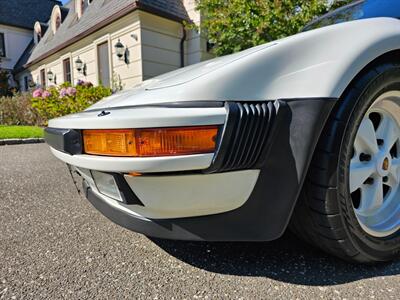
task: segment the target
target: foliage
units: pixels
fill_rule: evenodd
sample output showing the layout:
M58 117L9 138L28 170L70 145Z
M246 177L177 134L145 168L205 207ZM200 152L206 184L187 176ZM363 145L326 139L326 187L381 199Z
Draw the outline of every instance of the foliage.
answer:
M352 2L354 2L354 0L334 0L332 4L330 5L329 10L333 10L343 6Z
M123 90L124 86L122 83L122 81L120 75L115 72L113 72L112 81L112 89L114 93L118 92Z
M331 1L325 0L253 0L249 1L237 0L197 0L197 9L201 11L205 18L200 26L201 32L206 32L210 43L214 45L213 52L217 55L223 55L239 51L297 33L312 19L325 13L332 7L336 8L347 3L351 0L338 0L329 5ZM192 28L197 26L191 25Z
M0 98L0 124L7 125L38 125L43 123L43 121L36 110L37 109L32 108L31 95L27 94L20 94L12 97L4 97Z
M111 89L101 86L94 87L91 83L81 83L75 87L73 87L68 84L64 84L59 87L51 87L45 90L38 89L33 92L32 107L37 110L40 116L45 120L47 120L65 115L82 111L97 102L103 98L111 95Z
M0 139L24 138L39 138L43 137L43 129L39 127L33 126L4 126L0 125Z

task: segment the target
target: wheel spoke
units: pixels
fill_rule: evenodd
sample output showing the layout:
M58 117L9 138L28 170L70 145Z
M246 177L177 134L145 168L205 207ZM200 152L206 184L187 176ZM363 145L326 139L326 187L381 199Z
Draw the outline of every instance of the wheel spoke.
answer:
M397 175L393 173L389 173L388 177L388 181L384 183L387 185L391 187L391 188L395 188L398 184L398 179Z
M400 134L400 131L398 127L394 122L391 117L385 116L384 116L377 130L376 134L377 138L382 139L383 139L385 144L384 143L385 149L386 151L390 151L394 144L399 138Z
M371 185L366 185L362 187L360 206L358 210L362 213L364 213L368 214L370 211L380 207L383 203L383 182L381 177L376 177L373 184Z
M350 191L351 193L360 188L363 183L374 173L375 169L373 164L371 163L358 162L354 162L350 164Z
M398 158L394 159L392 161L391 169L390 169L388 178L389 180L387 183L388 186L394 187L398 185L399 181L400 162L400 159Z
M379 151L377 141L375 130L372 122L369 118L365 118L361 123L357 133L354 145L358 153L366 152L371 154L375 154Z

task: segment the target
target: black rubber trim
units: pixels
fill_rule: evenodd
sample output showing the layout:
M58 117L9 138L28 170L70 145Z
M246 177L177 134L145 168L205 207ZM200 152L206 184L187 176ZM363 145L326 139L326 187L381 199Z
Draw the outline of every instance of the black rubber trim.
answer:
M146 235L163 238L189 240L226 241L267 241L275 239L281 236L286 228L300 192L318 139L336 99L327 98L280 101L279 111L274 121L268 144L263 150L258 165L260 172L257 182L249 198L244 205L235 210L219 214L198 217L155 220L143 220L113 207L109 205L103 200L97 197L88 188L87 193L90 202L105 215L117 224Z
M124 203L129 204L144 206L140 199L137 196L132 190L126 181L123 175L119 173L107 173L113 176L116 183Z
M96 209L109 219L115 223L130 230L141 233L145 235L160 238L187 240L201 240L201 238L191 233L179 228L171 229L172 224L163 220L149 220L136 217L114 207L109 205L107 202L97 196L87 184L84 180L83 182L83 188L85 196Z
M83 154L82 138L80 130L53 128L47 127L44 131L44 136L46 143L56 150L61 151L65 153L73 155L78 154Z
M211 173L222 172L255 168L256 167L265 148L269 144L268 140L271 134L276 116L280 107L285 105L283 101L268 102L227 102L225 105L227 112L227 116L222 135L222 139L217 149L211 165L204 173Z
M149 107L149 108L153 107L166 108L213 108L224 107L224 102L222 101L182 101L178 102L157 103L151 104L135 105L129 106L109 107L87 110L83 112L109 111L124 109L145 108Z

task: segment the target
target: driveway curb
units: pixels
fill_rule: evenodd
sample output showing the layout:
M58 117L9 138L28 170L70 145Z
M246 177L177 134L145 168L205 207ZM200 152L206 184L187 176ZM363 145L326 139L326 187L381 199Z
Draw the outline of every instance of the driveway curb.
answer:
M30 144L43 143L46 141L42 138L29 138L25 139L0 139L0 146L7 145L11 145L26 144Z

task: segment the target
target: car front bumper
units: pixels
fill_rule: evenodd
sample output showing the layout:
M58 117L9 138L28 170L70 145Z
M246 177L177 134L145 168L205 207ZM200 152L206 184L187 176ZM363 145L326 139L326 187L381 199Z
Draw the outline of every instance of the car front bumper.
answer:
M51 130L47 138L54 154L63 161L77 168L84 179L84 192L89 201L101 212L114 222L127 228L150 236L174 239L220 241L266 241L278 238L286 228L302 186L314 149L327 118L334 104L336 99L308 99L280 100L262 107L256 103L247 105L231 103L225 105L226 113L222 126L223 130L216 153L210 155L149 159L96 157L79 153L71 154L66 150L71 143L68 139L61 142L52 141ZM97 190L88 173L91 169L106 172L112 172L128 185L137 201L128 200L123 203L106 197ZM77 118L68 128L77 129L87 129ZM137 178L125 174L132 171L145 173ZM66 128L67 120L58 125ZM105 128L96 123L95 128ZM214 115L214 119L222 120Z

